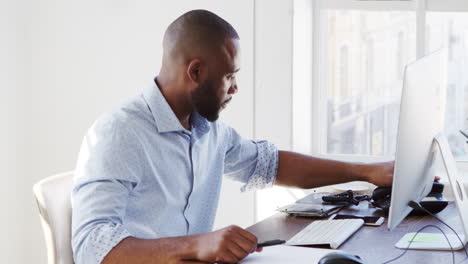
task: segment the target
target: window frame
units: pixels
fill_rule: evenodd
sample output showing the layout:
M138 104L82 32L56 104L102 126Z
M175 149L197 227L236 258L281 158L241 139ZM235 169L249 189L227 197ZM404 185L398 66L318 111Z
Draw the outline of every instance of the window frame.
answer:
M311 65L312 73L310 84L312 88L310 94L303 94L311 97L311 107L305 109L309 110L310 120L309 127L314 128L310 130L308 139L304 138L304 134L301 134L301 142L306 142L305 146L298 147L295 137L297 133L293 131L293 149L308 153L318 157L353 162L378 162L388 160L392 158L387 156L347 155L326 154L327 130L327 101L322 99L326 97L326 89L324 79L318 76L324 76L326 67L324 56L324 52L318 49L322 46L320 42L325 40L324 27L324 19L321 15L320 11L324 9L355 10L379 10L390 11L388 10L412 11L416 12L416 58L422 58L426 49L426 16L427 12L468 12L468 1L464 0L348 0L314 0L307 3L304 1L298 1L302 9L301 14L308 12L312 26L311 43L313 48L309 64ZM461 170L468 171L468 161L457 161L457 164ZM304 106L304 103L300 103L299 106L293 106L297 110ZM293 94L297 91L293 81ZM300 66L294 62L294 67L300 67ZM295 100L300 95L295 94ZM305 7L308 11L303 11ZM292 80L296 80L295 76ZM296 42L296 36L294 36Z

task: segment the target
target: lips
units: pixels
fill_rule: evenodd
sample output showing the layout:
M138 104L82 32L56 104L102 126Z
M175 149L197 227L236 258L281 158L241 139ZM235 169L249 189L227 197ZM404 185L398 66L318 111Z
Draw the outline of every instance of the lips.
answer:
M223 110L232 99L232 97L226 100L221 104L221 108L223 108Z

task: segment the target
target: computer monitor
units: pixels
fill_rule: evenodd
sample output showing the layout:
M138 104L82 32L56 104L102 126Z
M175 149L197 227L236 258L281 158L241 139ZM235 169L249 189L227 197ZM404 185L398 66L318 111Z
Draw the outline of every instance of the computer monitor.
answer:
M435 174L435 161L437 156L441 155L450 180L459 181L454 160L445 137L441 136L445 111L446 74L446 50L443 49L422 58L406 66L402 92L397 137L397 146L395 158L395 165L392 189L391 202L388 220L388 229L392 230L413 210L409 205L410 201L420 202L431 190ZM400 248L437 249L442 250L454 248L461 248L465 242L461 243L456 236L449 236L451 246L447 243L444 236L435 237L432 233L429 242L422 239L412 240L413 236L406 236L395 245ZM462 218L465 234L468 230L468 213L463 213L466 215ZM454 192L458 192L459 200L466 196L464 190L458 191L453 188ZM461 206L466 207L468 204L459 204L457 211L461 212Z

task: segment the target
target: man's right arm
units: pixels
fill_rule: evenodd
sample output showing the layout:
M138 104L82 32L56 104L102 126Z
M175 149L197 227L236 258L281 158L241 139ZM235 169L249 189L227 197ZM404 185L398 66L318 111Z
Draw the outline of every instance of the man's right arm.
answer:
M166 264L185 263L212 263L217 262L236 263L248 255L256 250L257 241L256 237L247 231L237 226L230 226L210 233L180 237L174 237L154 239L140 239L132 237L128 237L123 240L107 254L102 263L107 264L146 263L152 263L157 264L162 263Z
M180 263L180 259L189 258L195 255L190 242L183 237L166 238L156 239L140 239L132 237L128 237L123 240L109 252L102 262L103 264L150 263Z

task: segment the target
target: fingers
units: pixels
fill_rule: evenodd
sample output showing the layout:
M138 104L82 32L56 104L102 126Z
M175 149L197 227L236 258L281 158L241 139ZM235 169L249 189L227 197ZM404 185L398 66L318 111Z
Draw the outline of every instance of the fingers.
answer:
M257 244L257 237L251 233L246 230L241 228L237 226L232 226L241 236L251 241L252 243Z
M236 263L257 249L257 238L249 232L237 226L233 225L210 233L199 235L197 240L197 254L196 259L201 260L206 262L193 262L194 263L210 263L217 262ZM192 263L193 260L186 260L185 264Z
M236 260L236 262L244 258L251 253L251 252L245 249L235 241L233 241L228 245L227 250L235 256Z
M221 257L219 257L216 263L220 264L229 263L235 263L239 262L242 258L238 258L231 250L227 249L226 249Z
M370 170L368 176L369 182L381 187L391 186L392 185L394 170L395 161L388 161L390 162L386 162L371 164L374 168Z
M257 237L251 233L246 230L236 226L232 226L235 232L233 238L236 243L247 253L251 253L254 252L257 247Z
M229 238L230 242L228 245L227 249L235 258L235 262L236 262L244 258L251 253L255 251L257 243L257 238L249 232L239 227L235 226L229 226L228 230L230 234Z
M256 238L255 241L252 241L247 238L243 236L239 233L233 233L232 241L234 242L247 254L254 252L257 246Z

